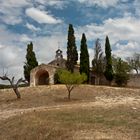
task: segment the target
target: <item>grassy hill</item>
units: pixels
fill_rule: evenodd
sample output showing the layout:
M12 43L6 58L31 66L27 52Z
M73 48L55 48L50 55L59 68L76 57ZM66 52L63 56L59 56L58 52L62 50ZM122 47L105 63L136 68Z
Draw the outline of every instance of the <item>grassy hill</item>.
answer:
M21 140L23 139L34 140L87 140L139 140L140 138L140 89L117 88L101 86L96 86L82 85L73 90L71 96L72 100L70 101L67 100L67 92L66 87L62 85L56 86L43 86L31 88L29 87L24 88L20 88L22 99L17 101L14 94L11 89L0 90L0 139L14 139Z

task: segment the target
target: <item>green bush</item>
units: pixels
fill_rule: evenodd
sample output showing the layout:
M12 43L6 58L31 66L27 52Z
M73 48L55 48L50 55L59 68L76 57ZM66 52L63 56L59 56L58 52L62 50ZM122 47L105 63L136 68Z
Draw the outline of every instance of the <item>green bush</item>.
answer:
M122 58L117 58L119 59L116 59L115 74L115 81L118 86L123 86L127 85L127 83L129 79L129 75L127 74L129 71L129 67L127 63L124 61L120 59Z
M127 80L128 82L129 78L128 74L122 73L118 73L116 74L115 75L115 81L118 86L123 86L127 85Z

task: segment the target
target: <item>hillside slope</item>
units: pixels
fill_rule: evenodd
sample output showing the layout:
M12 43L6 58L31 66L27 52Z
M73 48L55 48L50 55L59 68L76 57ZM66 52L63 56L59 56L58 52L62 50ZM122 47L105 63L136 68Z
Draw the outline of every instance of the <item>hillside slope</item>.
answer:
M99 86L82 85L73 90L71 95L72 99L71 101L67 101L67 92L65 86L61 85L57 86L43 86L31 88L19 88L22 96L22 100L17 100L14 94L10 89L6 90L0 90L0 139L33 139L38 140L51 139L55 140L56 138L61 140L66 139L70 140L72 139L77 140L81 139L104 140L102 139L111 140L139 140L140 138L139 131L140 133L140 89L116 88L111 87Z

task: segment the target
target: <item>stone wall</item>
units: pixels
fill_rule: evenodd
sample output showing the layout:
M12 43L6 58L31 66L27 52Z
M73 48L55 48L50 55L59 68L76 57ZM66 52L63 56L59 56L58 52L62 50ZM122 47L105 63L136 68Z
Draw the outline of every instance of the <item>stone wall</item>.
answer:
M39 81L42 77L39 75L43 74L47 76L48 74L48 77L45 78L49 78L49 81L45 83L44 82L44 86L46 84L54 84L54 75L57 69L62 68L66 68L65 67L66 60L59 62L61 63L61 67L60 66L56 66L56 65L58 61L53 61L49 64L45 65L47 64L42 64L38 66L31 71L30 78L30 86L35 86L39 85ZM130 75L130 78L127 85L129 87L140 87L140 75ZM98 79L92 72L91 70L90 72L90 82L88 83L95 85L98 83ZM103 75L100 79L100 85L109 85L109 83ZM76 65L74 70L75 72L79 72L79 65ZM116 84L113 80L112 85L116 86ZM43 85L43 80L42 83Z
M135 87L140 88L140 75L130 75L130 79L128 80L127 87ZM90 80L90 84L95 85L97 85L98 81L97 83L98 80L96 76L97 75L91 75ZM100 83L99 81L100 85L109 85L109 83L103 75L100 79ZM114 80L112 82L112 86L117 86Z
M130 78L127 85L129 87L140 87L140 74L138 75L130 75Z
M49 84L54 84L54 75L57 69L57 67L49 65L42 64L33 69L32 70L30 74L30 86L32 87L33 86L37 86L38 84L40 74L43 74L42 71L45 72L49 73L48 74L48 77L45 78L49 78L49 83L47 81L46 85L48 83Z

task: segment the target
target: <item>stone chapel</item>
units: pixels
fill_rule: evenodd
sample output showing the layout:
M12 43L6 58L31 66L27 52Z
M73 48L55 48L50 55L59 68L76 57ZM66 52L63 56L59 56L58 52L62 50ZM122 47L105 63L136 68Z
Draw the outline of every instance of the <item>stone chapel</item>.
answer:
M62 68L66 68L66 61L63 57L63 53L62 50L58 49L56 52L55 59L47 64L42 64L38 66L31 70L30 77L30 86L31 86L34 87L32 86L45 85L54 84L54 76L57 69Z

